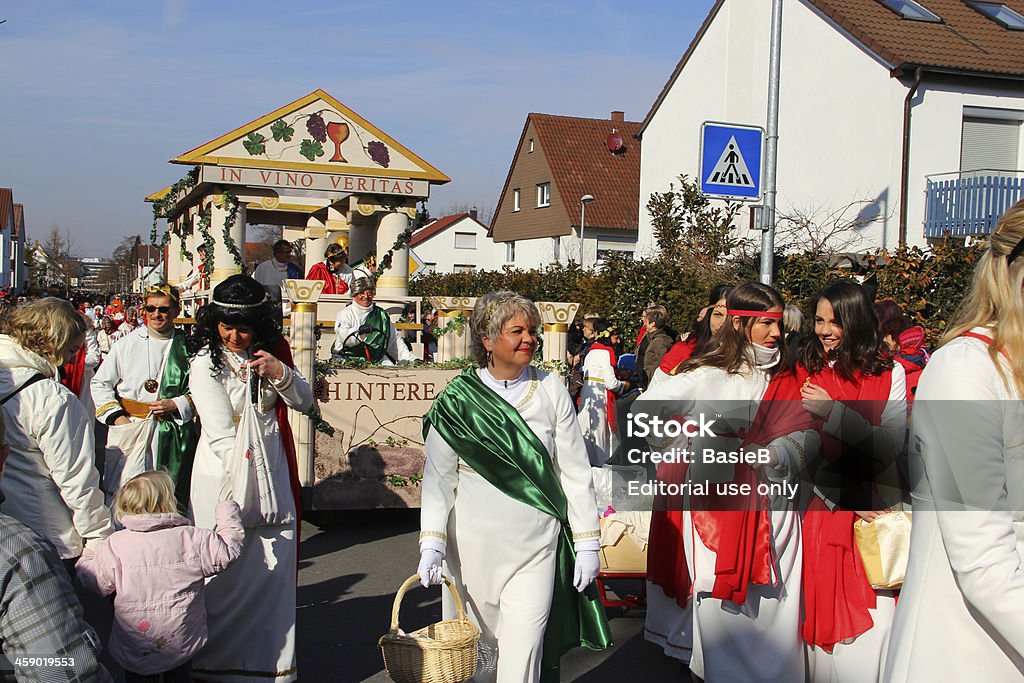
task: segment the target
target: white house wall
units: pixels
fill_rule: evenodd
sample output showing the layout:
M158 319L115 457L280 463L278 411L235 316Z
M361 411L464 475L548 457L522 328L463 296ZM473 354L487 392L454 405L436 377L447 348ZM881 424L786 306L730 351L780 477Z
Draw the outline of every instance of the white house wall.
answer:
M487 235L487 227L467 217L449 226L441 232L412 247L413 252L425 263L436 264L434 268L436 272L447 273L453 272L456 265L474 265L476 270L497 270L505 264L505 245L493 242ZM455 244L455 232L464 233L473 232L476 236L476 249L456 249Z
M784 3L780 93L777 214L781 216L792 211L826 213L865 199L874 203L867 212L883 219L864 228L859 249L897 245L898 237L904 99L912 81L895 79L877 57L850 39L833 22L798 0ZM652 192L663 192L682 172L695 179L699 174L700 127L705 120L766 126L771 3L760 0L726 0L643 133L638 253L651 253L655 244L646 204ZM908 209L908 243L923 244L925 175L958 170L962 117L964 105L1024 110L1024 99L1013 93L981 88L968 93L931 89L926 79L914 106ZM737 222L745 233L748 219L745 210Z

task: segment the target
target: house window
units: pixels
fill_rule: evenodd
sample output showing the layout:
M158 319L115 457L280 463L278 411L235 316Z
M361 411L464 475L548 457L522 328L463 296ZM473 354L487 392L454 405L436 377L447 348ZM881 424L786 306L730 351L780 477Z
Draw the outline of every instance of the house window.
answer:
M475 266L472 264L455 264L453 268L453 272L458 273L470 273L475 270Z
M550 182L537 184L537 206L538 208L550 206Z
M476 241L477 235L474 233L460 232L456 232L454 236L454 245L456 249L476 249Z
M941 22L940 17L931 12L919 3L914 0L880 0L881 3L905 19L929 22Z
M437 262L425 262L424 267L424 274L431 274L436 272L437 268Z
M551 237L553 258L556 262L560 260L560 237Z
M1018 154L1021 122L1017 120L969 116L965 115L963 119L960 169L963 173L983 170L1012 171L1018 169Z
M511 263L515 263L515 241L510 241L506 243L506 251L505 258L506 262Z
M534 141L535 140L531 138L528 142L528 153L533 153L535 148Z
M1005 4L998 2L969 2L970 5L985 15L1009 29L1018 30L1024 30L1024 16L1019 13Z
M520 188L515 188L513 191L513 212L517 212L520 211L521 203L520 205L521 197L521 193Z

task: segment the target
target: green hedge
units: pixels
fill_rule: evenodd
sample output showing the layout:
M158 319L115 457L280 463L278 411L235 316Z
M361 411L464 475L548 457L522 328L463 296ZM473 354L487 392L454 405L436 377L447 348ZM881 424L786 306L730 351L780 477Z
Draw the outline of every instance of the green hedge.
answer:
M756 262L721 263L713 266L693 265L685 259L659 258L637 261L627 256L611 256L598 270L584 270L576 263L526 270L508 267L498 271L423 275L410 282L411 296L477 296L499 289L510 289L538 301L580 302L580 314L595 313L609 318L621 326L629 339L638 331L640 311L651 301L667 306L671 325L681 332L688 329L693 318L704 305L708 290L719 282L737 282L758 277ZM973 268L985 245L978 242L964 246L962 240L948 239L925 251L915 247L888 252L878 249L855 272L837 270L812 254L798 253L775 257L776 286L786 299L805 310L810 298L827 283L840 277L866 278L874 275L878 283L878 299L891 298L927 330L929 343L934 343L944 329L967 289Z

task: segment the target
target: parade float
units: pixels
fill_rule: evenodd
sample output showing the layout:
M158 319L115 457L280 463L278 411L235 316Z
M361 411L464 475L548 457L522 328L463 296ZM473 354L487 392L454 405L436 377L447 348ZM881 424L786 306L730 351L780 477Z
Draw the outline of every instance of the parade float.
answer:
M349 262L372 262L377 284L375 303L385 309L401 333L414 333L413 352L422 358L422 301L407 294L410 272L417 264L409 258L408 242L419 202L428 198L431 185L447 183L451 179L321 89L173 159L173 163L193 166L180 181L145 198L154 205L153 242L164 246L167 282L177 285L198 265L197 247L205 243L204 285L183 295L184 316L192 315L219 282L242 270L247 225L282 225L284 239L303 244L307 265L318 262L331 242L348 245ZM322 294L323 281L284 280L287 317L284 322L297 368L317 386L318 407L309 414L291 414L306 509L323 510L418 506L423 465L422 418L439 392L468 364L469 319L475 299L464 297L432 297L428 303L437 313L438 347L432 364L391 367L343 364L331 359L335 318L350 301L348 296ZM543 324L543 362L554 369L565 357L567 334L578 304L538 302ZM409 302L415 305L415 318L401 323L397 320ZM157 220L166 218L167 230L158 238Z

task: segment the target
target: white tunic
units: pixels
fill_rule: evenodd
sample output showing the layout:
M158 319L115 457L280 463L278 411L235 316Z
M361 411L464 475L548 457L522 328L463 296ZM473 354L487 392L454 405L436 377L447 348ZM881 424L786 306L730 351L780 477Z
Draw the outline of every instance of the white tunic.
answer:
M608 419L608 400L607 391L620 392L624 385L616 376L609 352L603 349L590 348L583 361L585 381L581 391L577 419L584 436L590 461L593 466L602 466L614 453L620 442L618 431L613 430Z
M288 468L274 406L279 395L288 406L303 412L313 404L312 388L295 369L287 371L278 388L264 386L260 405L267 455L282 510L292 509L290 521L284 524L247 528L242 555L228 570L208 580L205 597L209 634L208 644L193 660L194 677L212 681L268 681L281 683L296 680L295 637L297 534ZM190 369L190 389L203 425L192 473L191 512L197 527L215 528L215 509L227 477L228 461L232 457L237 423L248 395L247 386L232 371L229 363L214 374L208 350L202 349L192 361ZM227 352L235 368L245 359Z
M498 652L497 671L480 671L474 681L496 680L501 683L538 681L540 674L543 636L549 614L560 525L555 518L506 495L460 461L459 454L432 428L427 436L421 512L421 538L446 541L446 571L453 578L471 618L481 629L483 649ZM571 400L558 376L528 368L524 377L507 389L482 370L478 371L487 384L515 407L546 448L567 498L569 520L576 540L599 538L599 525L591 474ZM445 618L454 618L447 603Z
M715 581L716 553L706 546L694 527L689 511L684 508L683 527L685 553L693 586L693 598L686 609L651 585L659 599L648 606L645 627L645 639L662 646L667 654L684 660L692 646L691 671L707 681L803 681L804 672L803 648L799 632L802 564L800 517L796 510L798 501L781 496L771 498L772 584L749 586L744 605L711 597ZM644 402L659 401L674 414L695 419L701 414L716 418L716 429L750 426L769 381L766 369L749 367L741 374L731 374L717 368L701 367L685 374L669 377L639 396L633 407L634 414L643 410ZM689 466L688 477L691 482L729 482L733 476L733 466L705 466L698 463L704 448L733 452L740 444L739 438L695 437L677 445L696 453L698 462ZM818 434L808 431L774 439L769 445L780 451L780 468L760 471L759 481L796 484L799 473L786 465L798 460L798 449L815 446Z
M894 683L955 680L1024 681L1024 403L1015 388L1008 388L990 358L986 342L962 337L937 350L923 373L915 396L911 456L912 472L920 483L913 493L913 522L909 565L893 623L883 680ZM945 494L954 485L969 509L952 505ZM999 358L1008 378L1011 374L1003 357ZM979 327L973 331L991 336L989 331Z
M335 322L335 340L333 349L336 353L343 343L346 347L358 346L362 337L357 332L368 316L376 306L376 304L366 307L360 305L354 301L339 312ZM392 365L411 362L418 360L408 347L403 340L399 340L394 324L389 324L389 331L387 352L381 361L381 365Z

